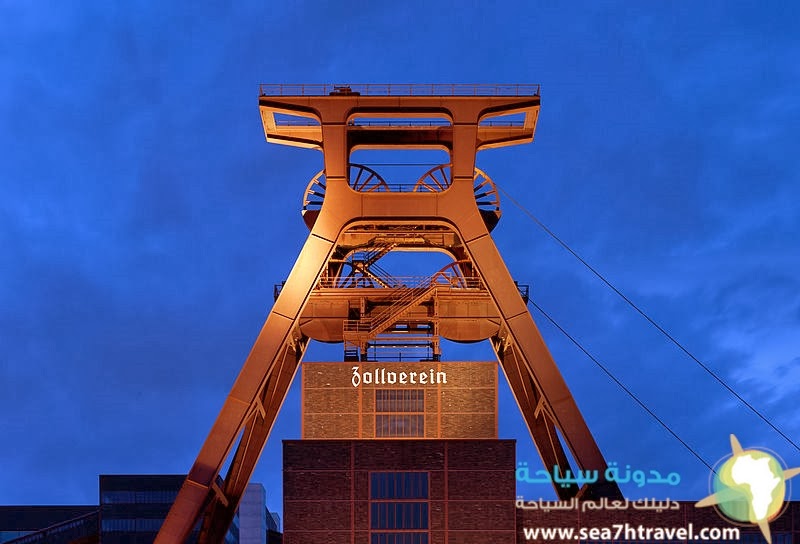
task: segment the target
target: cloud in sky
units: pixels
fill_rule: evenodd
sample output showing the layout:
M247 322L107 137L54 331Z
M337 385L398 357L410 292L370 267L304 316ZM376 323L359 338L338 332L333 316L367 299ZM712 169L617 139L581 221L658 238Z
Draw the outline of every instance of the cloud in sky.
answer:
M797 130L800 126L797 7L715 4L666 6L509 4L506 13L490 5L372 3L355 10L311 1L268 6L256 3L216 8L175 4L165 7L3 3L1 10L0 146L0 351L0 430L6 442L0 504L94 502L99 472L185 472L189 468L272 303L272 284L284 279L307 234L298 213L305 183L322 167L320 153L265 144L256 105L256 85L261 82L542 82L543 103L535 144L480 153L478 164L786 432L800 437L797 414L800 301ZM751 445L768 445L796 467L800 456L648 326L508 202L503 202L504 216L493 234L515 279L532 284L534 298L711 462L725 454L729 432ZM684 499L705 493L707 470L633 404L578 351L534 313L603 451L611 460L681 471ZM280 508L280 440L298 436L296 387L289 397L254 478L268 484L271 508ZM519 440L520 458L536 457L513 403L505 398L502 429ZM451 360L470 351L454 348ZM317 345L308 355L328 354Z

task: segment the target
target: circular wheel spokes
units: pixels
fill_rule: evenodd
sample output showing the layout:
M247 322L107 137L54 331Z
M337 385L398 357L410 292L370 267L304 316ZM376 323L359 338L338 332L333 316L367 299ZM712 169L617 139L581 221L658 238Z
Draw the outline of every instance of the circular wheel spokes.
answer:
M327 181L324 170L320 170L311 180L306 189L303 202L302 213L304 220L310 229L314 224L324 201ZM389 192L389 186L379 174L370 168L360 164L350 163L348 184L356 191L363 192Z
M301 212L304 221L309 229L312 228L318 216L324 200L326 187L326 179L323 169L312 178L307 187L304 196L303 204Z
M422 176L416 183L413 190L415 192L441 192L448 188L451 184L451 172L449 164L444 164L431 169Z
M350 173L349 184L352 189L359 192L385 192L389 191L389 186L379 174L370 168L360 164L350 163Z
M482 170L475 168L473 175L473 187L476 203L487 227L491 230L497 223L501 214L499 194L494 183ZM444 164L432 168L420 177L414 187L413 192L440 192L449 188L452 183L452 173L450 164Z
M497 189L493 182L482 170L475 168L473 180L473 187L477 206L482 210L500 212L500 201Z
M311 180L307 188L304 196L303 207L302 209L304 213L307 211L318 211L321 207L324 199L326 187L326 182L324 170L320 170Z
M463 273L462 265L468 264L468 261L453 261L441 269L432 276L431 284L443 284L458 288L462 288L471 287L474 282L473 279L466 278Z

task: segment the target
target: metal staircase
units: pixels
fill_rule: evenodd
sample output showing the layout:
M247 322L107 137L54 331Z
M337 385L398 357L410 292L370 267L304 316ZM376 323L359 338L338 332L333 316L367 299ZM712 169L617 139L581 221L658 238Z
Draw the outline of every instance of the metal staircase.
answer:
M344 333L351 333L373 337L385 331L413 308L431 296L436 289L436 285L427 284L427 286L409 287L404 287L397 292L397 298L393 304L383 309L377 315L356 320L346 320L344 324Z
M354 254L351 259L347 262L351 268L351 275L344 280L349 280L358 283L358 279L368 282L372 282L378 286L391 288L400 286L395 277L378 265L377 261L393 250L398 244L392 243L373 248L367 251Z
M430 324L400 323L415 307L434 296L438 286L430 277L415 287L392 288L392 304L382 308L374 315L357 319L345 320L343 324L343 334L345 354L345 360L357 360L365 358L368 348L396 348L402 350L408 348L433 347L434 341L432 337L434 327Z

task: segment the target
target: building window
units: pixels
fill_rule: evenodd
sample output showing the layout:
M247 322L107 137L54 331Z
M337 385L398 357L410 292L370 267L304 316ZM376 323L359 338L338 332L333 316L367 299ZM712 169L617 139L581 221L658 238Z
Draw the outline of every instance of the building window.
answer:
M429 472L372 472L370 476L370 544L429 544Z
M428 502L373 502L371 505L371 529L426 529L428 525Z
M419 390L403 389L399 390L387 389L375 389L376 407L376 412L424 412L424 390Z
M375 437L424 437L424 391L407 389L376 389L375 394L375 414Z
M405 533L372 533L370 544L428 544L429 542L427 533Z
M429 495L428 484L428 472L372 472L370 475L370 497L372 500L379 499L428 499Z
M101 500L103 504L167 504L171 505L177 497L178 491L174 490L161 490L143 491L122 490L118 491L104 491L101 495Z
M103 519L101 527L103 532L158 532L164 522L164 518L149 518L127 519Z

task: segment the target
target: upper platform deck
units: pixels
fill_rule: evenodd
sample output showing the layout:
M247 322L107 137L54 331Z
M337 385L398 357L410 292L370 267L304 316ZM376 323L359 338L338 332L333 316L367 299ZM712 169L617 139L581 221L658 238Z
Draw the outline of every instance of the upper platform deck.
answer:
M329 138L337 132L346 134L347 148L435 147L452 150L454 127L475 129L475 150L525 143L533 141L540 103L540 84L437 84L263 84L259 86L259 105L267 141L302 147L323 148L323 138Z
M353 95L366 96L517 96L540 96L540 84L444 84L440 83L422 84L393 84L259 84L259 96L349 96Z

